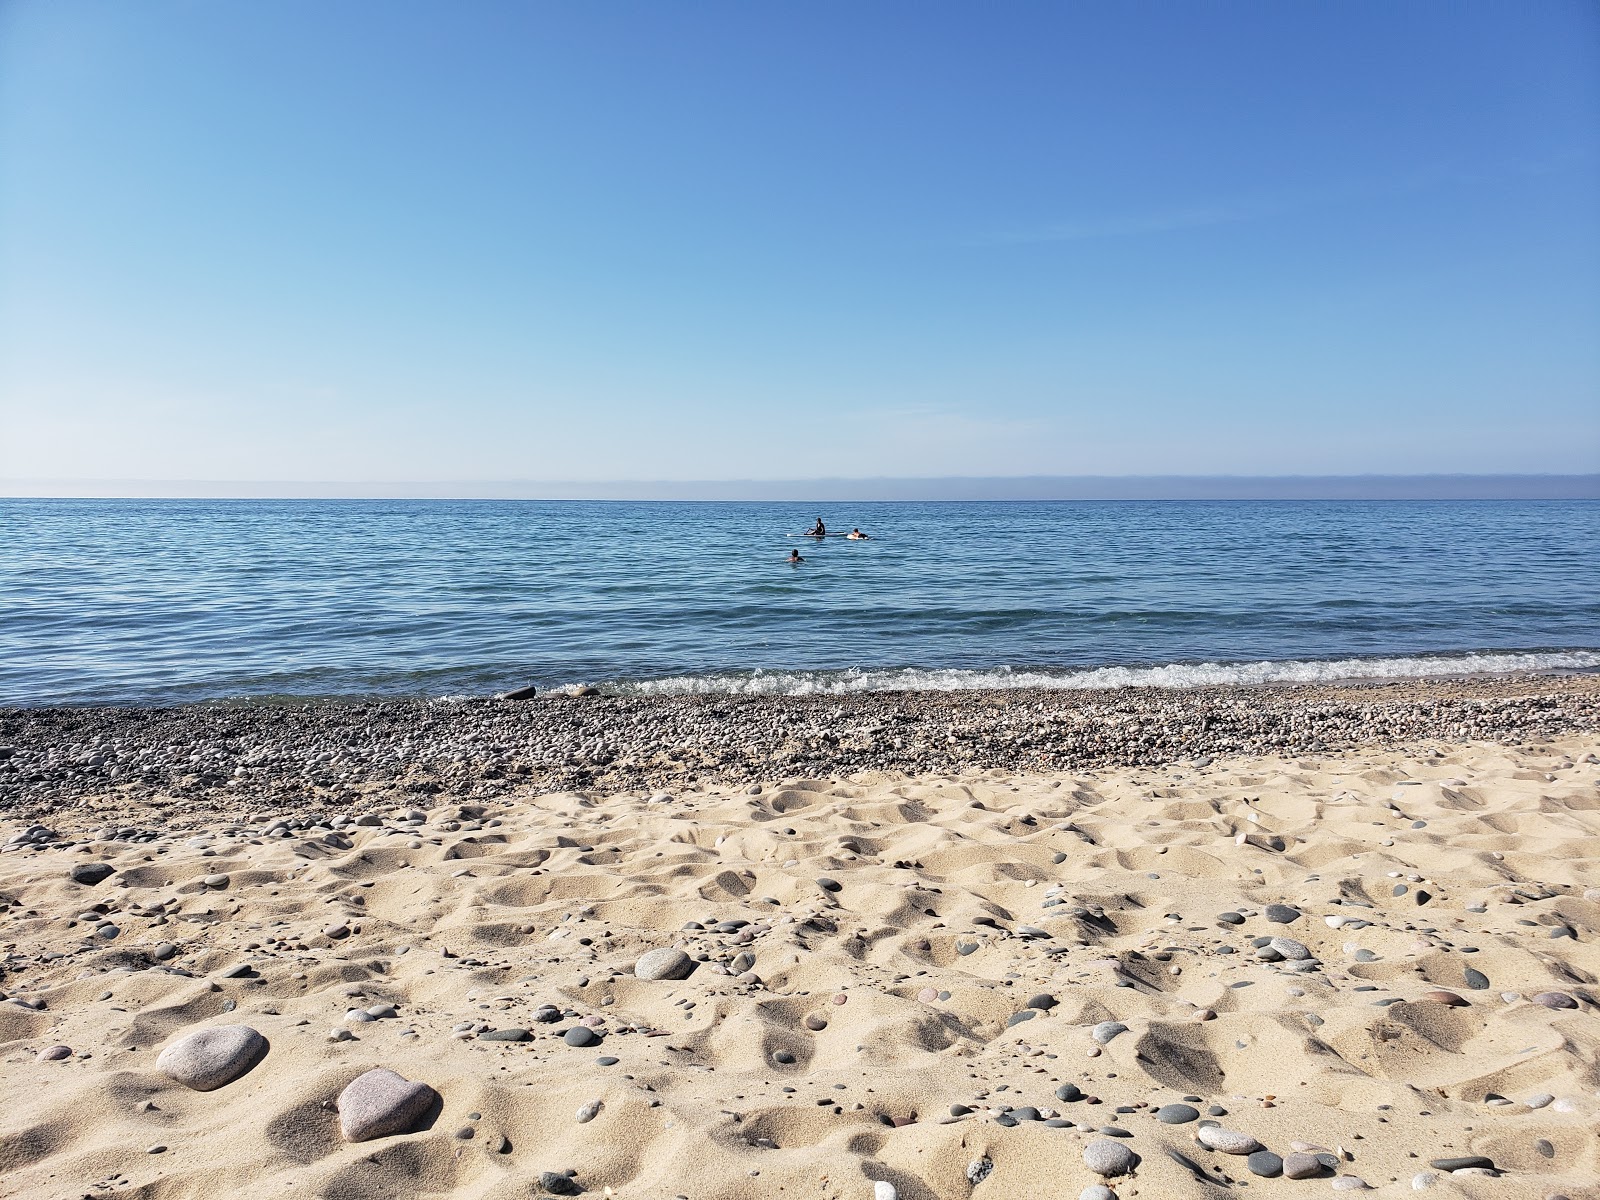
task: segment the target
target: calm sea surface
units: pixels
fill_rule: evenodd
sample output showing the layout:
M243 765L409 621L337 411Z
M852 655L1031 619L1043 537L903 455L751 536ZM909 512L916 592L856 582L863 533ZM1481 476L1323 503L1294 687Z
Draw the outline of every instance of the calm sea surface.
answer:
M484 694L518 685L598 682L636 691L838 691L863 689L1166 684L1600 666L1600 504L1592 502L1178 502L831 503L821 508L771 503L0 500L0 704L150 703L227 697ZM862 526L871 542L793 538L820 513L832 531ZM783 561L797 547L804 565Z

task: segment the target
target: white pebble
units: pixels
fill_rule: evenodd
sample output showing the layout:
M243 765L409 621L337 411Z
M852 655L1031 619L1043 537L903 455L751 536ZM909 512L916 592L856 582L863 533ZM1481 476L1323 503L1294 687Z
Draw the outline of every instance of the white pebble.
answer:
M1412 1177L1411 1186L1413 1190L1424 1190L1434 1187L1438 1181L1438 1176L1432 1172L1422 1172Z
M898 1192L894 1185L886 1181L874 1181L874 1200L898 1200Z

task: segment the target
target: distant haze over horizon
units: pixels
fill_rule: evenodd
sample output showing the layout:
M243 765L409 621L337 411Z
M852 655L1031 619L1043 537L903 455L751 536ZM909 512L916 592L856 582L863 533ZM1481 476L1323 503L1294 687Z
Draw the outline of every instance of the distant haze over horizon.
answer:
M1268 476L1063 476L691 481L467 481L418 482L77 480L0 480L0 498L201 499L464 499L755 501L783 502L1052 500L1407 499L1600 499L1600 475L1440 475Z

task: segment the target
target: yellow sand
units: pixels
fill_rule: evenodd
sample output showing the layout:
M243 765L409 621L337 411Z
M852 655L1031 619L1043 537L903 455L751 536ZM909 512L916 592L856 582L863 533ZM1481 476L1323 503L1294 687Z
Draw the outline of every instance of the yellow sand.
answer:
M201 848L157 810L63 816L59 832L117 822L167 831L160 841L0 855L6 1002L0 1004L0 1195L34 1197L530 1197L541 1171L574 1168L588 1196L864 1200L886 1179L904 1200L1073 1197L1094 1182L1081 1151L1096 1135L1030 1122L1004 1128L990 1112L1026 1105L1132 1131L1139 1171L1112 1183L1120 1197L1218 1196L1163 1152L1169 1146L1264 1197L1324 1194L1328 1180L1265 1180L1193 1142L1194 1129L1114 1108L1197 1096L1282 1156L1299 1140L1346 1154L1338 1170L1398 1196L1435 1156L1487 1154L1503 1176L1441 1176L1430 1194L1515 1200L1599 1196L1600 771L1593 739L1518 748L1438 745L1300 761L1220 759L1206 768L1113 770L1079 775L769 781L760 796L729 789L661 796L532 795L488 808L485 828L443 829L457 809L438 796L422 831L348 828L351 848L232 825ZM331 1103L348 1080L376 1065L432 1085L444 1101L428 1130L355 1145L342 1144ZM211 1094L188 1091L154 1069L159 1049L186 1030L249 1023L272 1043L252 1072ZM605 1021L604 1046L573 1049L532 1013L544 1001ZM1325 969L1301 976L1257 960L1250 939L1274 933L1305 942ZM712 956L686 981L633 978L636 957L664 945ZM328 1040L349 1009L385 1002L399 1017L350 1026L355 1040ZM524 1044L451 1036L464 1021L533 1030ZM69 866L102 859L119 873L93 888L67 882ZM109 942L74 918L99 901L121 934ZM1129 1027L1095 1056L1089 1027L1108 1019ZM162 941L192 978L145 967ZM681 927L733 919L753 921L749 937ZM1006 1022L1042 991L1060 1004L1014 1026ZM1551 1010L1528 999L1550 989L1577 997L1578 1010ZM1273 901L1305 910L1286 928L1259 915ZM749 950L755 979L713 971ZM1057 1102L1060 1084L1072 1082L1104 1103ZM1421 997L1442 987L1471 1002L1454 1008ZM967 1166L987 1156L993 1172L973 1189ZM1330 928L1328 915L1372 920L1364 930ZM371 809L388 817L413 805L399 795ZM55 1043L75 1051L67 1061L37 1061ZM1221 927L1216 914L1245 908L1243 926ZM1487 991L1465 986L1468 965L1489 977ZM574 1114L593 1099L604 1105L586 1124ZM256 978L217 977L244 962Z

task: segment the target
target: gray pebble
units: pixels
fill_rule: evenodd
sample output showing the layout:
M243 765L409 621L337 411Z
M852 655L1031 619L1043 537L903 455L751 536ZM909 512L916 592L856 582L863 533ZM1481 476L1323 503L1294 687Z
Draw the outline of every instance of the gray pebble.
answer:
M1237 1131L1229 1130L1217 1125L1204 1125L1197 1130L1195 1136L1200 1143L1210 1149L1223 1153L1238 1155L1248 1155L1262 1148L1260 1143L1252 1136Z
M1283 904L1270 904L1264 911L1265 918L1269 921L1282 924L1289 924L1299 919L1302 915L1299 910L1291 906Z
M1283 1160L1274 1152L1264 1149L1251 1153L1247 1158L1247 1167L1253 1174L1266 1178L1275 1178L1283 1173Z
M1108 1178L1121 1176L1132 1172L1139 1158L1130 1148L1118 1141L1107 1139L1100 1139L1089 1143L1082 1152L1083 1160L1086 1167L1095 1173Z
M563 1040L567 1045L577 1047L585 1047L597 1044L601 1039L595 1031L587 1026L579 1025L568 1029L563 1035Z
M643 954L635 963L634 973L637 978L644 980L680 980L687 977L694 967L694 962L685 952L672 948L660 948Z
M115 867L103 862L77 864L69 870L69 879L73 882L90 886L100 883L111 875L115 873Z
M1182 1124L1192 1122L1198 1119L1200 1114L1197 1109L1187 1104L1179 1103L1171 1103L1163 1106L1155 1111L1154 1115L1157 1120L1166 1124Z
M1120 1022L1112 1021L1106 1021L1096 1024L1090 1031L1091 1038L1096 1042L1102 1045L1108 1044L1119 1035L1127 1031L1128 1027Z

